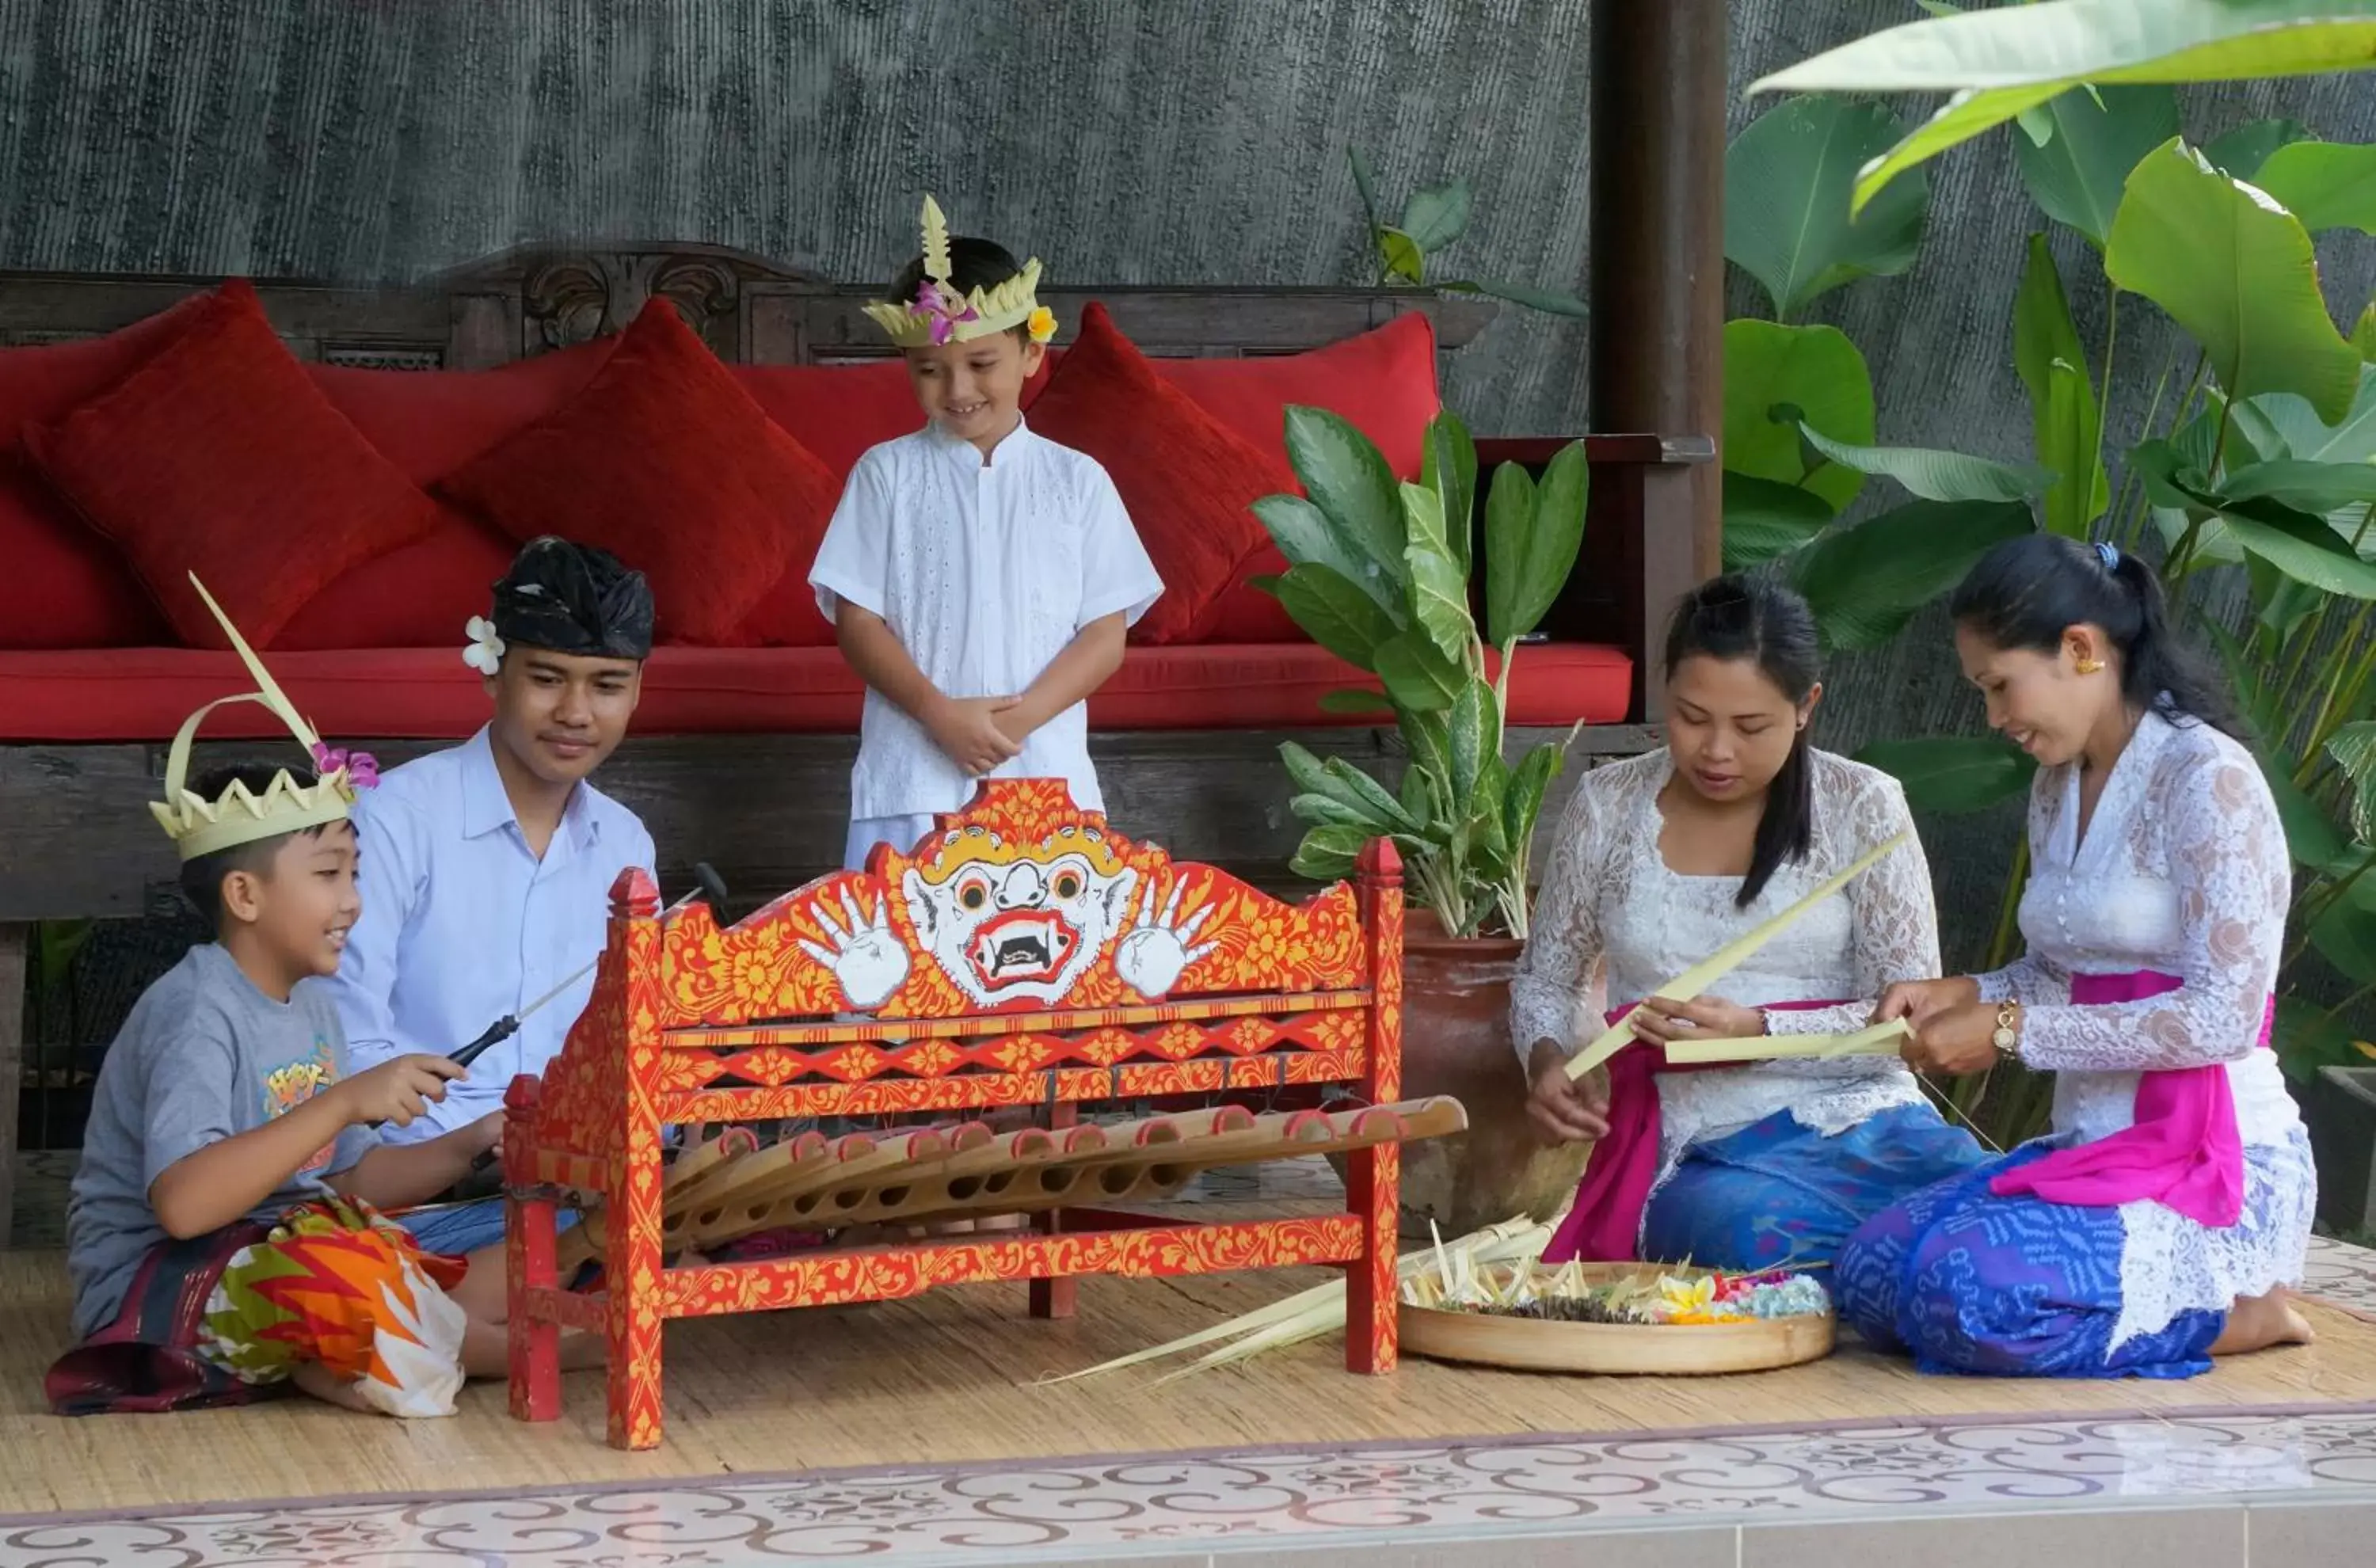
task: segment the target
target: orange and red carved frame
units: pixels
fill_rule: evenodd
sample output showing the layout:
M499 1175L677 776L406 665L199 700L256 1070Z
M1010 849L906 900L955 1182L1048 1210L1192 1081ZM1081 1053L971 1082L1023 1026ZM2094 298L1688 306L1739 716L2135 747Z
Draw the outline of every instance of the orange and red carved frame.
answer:
M1399 1149L1391 1143L1350 1154L1345 1213L1201 1225L1079 1210L1046 1217L1038 1231L671 1267L662 1256L662 1128L672 1124L1042 1105L1051 1124L1069 1123L1082 1102L1336 1084L1374 1104L1400 1092L1402 898L1399 857L1382 840L1362 853L1356 880L1290 906L1207 865L1177 861L1073 806L1061 780L992 781L913 848L878 847L864 872L821 878L726 929L699 903L663 914L650 877L630 870L613 886L611 931L588 1005L545 1074L513 1081L505 1145L513 1412L525 1420L557 1419L560 1331L601 1332L609 1345L609 1438L615 1447L652 1448L661 1438L661 1327L671 1317L892 1299L948 1284L1028 1278L1035 1315L1063 1315L1076 1276L1146 1277L1319 1263L1348 1267L1348 1367L1382 1374L1396 1364L1395 1283ZM600 1287L575 1291L557 1274L554 1213L575 1193L607 1208Z

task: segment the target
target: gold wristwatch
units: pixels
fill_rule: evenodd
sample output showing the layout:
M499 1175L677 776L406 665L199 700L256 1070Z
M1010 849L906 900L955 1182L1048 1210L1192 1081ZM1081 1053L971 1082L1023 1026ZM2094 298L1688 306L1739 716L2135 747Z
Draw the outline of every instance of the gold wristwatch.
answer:
M2019 1003L2008 998L1999 1004L1991 1042L2000 1055L2009 1060L2018 1060L2019 1031Z

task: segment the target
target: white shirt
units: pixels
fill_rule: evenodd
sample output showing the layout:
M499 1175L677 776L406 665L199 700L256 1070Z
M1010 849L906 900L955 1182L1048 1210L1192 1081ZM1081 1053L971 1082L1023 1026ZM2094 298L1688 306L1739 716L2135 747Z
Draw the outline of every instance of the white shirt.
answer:
M1092 458L1018 426L990 457L936 426L871 448L853 469L809 576L828 619L844 600L882 617L924 676L951 697L1020 695L1085 626L1117 612L1135 622L1163 591L1107 472ZM853 770L851 815L858 819L955 812L969 800L976 786L913 719L871 688L865 699L859 757ZM1104 809L1088 752L1086 704L1075 704L1033 732L993 777L1064 778L1077 807Z
M332 983L354 1071L408 1053L449 1054L597 958L606 942L610 888L623 869L654 866L653 840L634 814L584 782L576 787L541 861L529 850L496 767L484 729L465 743L391 769L375 789L360 791L352 814L358 838L362 908ZM540 1071L559 1051L591 993L590 973L522 1023L517 1034L482 1053L424 1121L384 1132L389 1141L407 1142L437 1135L498 1109L515 1074Z

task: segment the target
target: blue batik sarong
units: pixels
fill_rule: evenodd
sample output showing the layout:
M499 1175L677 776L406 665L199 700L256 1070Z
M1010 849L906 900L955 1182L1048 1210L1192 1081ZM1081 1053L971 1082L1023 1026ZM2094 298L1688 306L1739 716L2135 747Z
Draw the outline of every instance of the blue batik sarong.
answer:
M1733 1134L1692 1146L1677 1171L1653 1194L1643 1220L1642 1254L1645 1259L1740 1272L1829 1265L1850 1233L1868 1219L1912 1194L1983 1162L1989 1157L1968 1132L1946 1123L1927 1106L1906 1105L1889 1109L1835 1136L1807 1128L1785 1110Z
M2209 1348L2225 1327L2225 1312L2182 1311L2164 1328L2111 1344L2122 1307L2121 1267L2126 1234L2119 1208L2061 1205L2028 1195L1996 1196L1988 1188L1997 1173L2042 1158L2056 1146L2039 1141L1908 1197L1865 1223L1841 1250L1834 1272L1834 1294L1843 1318L1876 1347L1910 1352L1919 1369L1928 1373L2082 1378L2185 1379L2211 1370Z

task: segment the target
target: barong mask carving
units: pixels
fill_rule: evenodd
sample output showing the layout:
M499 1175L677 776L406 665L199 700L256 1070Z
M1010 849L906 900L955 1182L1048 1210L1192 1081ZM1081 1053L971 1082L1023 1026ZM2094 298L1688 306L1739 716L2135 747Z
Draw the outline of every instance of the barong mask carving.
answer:
M1071 827L1035 846L1013 844L984 829L974 827L942 837L937 854L905 872L900 884L909 914L923 944L949 980L979 1007L1016 997L1052 1004L1066 995L1121 924L1137 874L1115 859L1102 834Z

